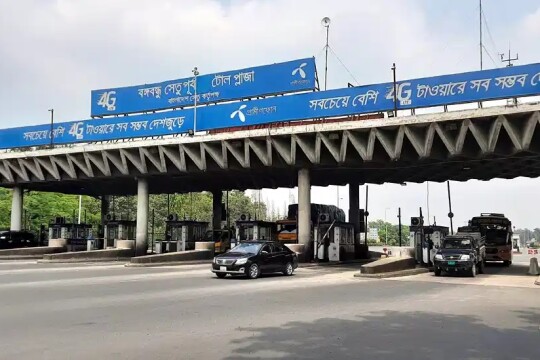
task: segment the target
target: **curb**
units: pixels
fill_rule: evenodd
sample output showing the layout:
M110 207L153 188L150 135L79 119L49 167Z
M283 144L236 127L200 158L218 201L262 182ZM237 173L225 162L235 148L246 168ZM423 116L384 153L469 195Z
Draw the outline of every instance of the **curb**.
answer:
M318 263L314 262L310 263L303 263L301 262L298 264L300 268L325 267L335 267L345 265L354 265L356 264L361 265L375 261L376 259L367 259L365 260L356 260L337 262L322 262Z
M114 263L130 261L130 258L97 258L95 259L66 259L48 260L42 259L37 261L37 263L53 263L51 264L58 263L107 263L105 262Z
M0 261L4 261L4 260L8 261L15 260L38 260L43 258L43 255L14 255L12 256L4 256L0 257Z
M124 265L126 267L154 267L173 266L177 266L198 265L211 264L213 260L202 260L198 261L185 261L167 262L145 263L133 263L129 262Z
M361 278L373 278L378 279L398 277L413 275L417 275L430 272L429 271L429 269L425 268L413 268L415 269L410 269L393 272L373 274L365 274L359 273L354 275L354 277Z

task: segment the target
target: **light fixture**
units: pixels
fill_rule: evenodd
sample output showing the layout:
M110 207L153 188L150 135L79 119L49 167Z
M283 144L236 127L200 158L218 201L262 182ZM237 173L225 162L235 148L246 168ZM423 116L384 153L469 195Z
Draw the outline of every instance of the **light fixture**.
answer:
M322 26L327 27L330 25L331 21L329 17L324 17L321 21Z

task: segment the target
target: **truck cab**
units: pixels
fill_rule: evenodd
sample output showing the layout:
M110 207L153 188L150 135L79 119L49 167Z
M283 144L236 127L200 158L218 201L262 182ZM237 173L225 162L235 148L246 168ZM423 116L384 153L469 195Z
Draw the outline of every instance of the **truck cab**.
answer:
M204 235L203 241L208 242L214 242L214 250L216 254L223 253L231 249L231 239L234 238L234 233L232 230L224 228L226 229L207 230Z
M462 272L466 273L470 276L474 277L479 273L484 273L485 256L486 252L484 238L478 234L472 233L466 233L460 234L458 234L444 237L434 257L434 270L435 276L439 276L443 273L455 273Z

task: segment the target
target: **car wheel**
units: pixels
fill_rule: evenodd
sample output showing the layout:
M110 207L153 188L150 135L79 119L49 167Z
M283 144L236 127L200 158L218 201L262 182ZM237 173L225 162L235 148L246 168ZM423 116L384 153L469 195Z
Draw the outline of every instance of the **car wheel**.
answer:
M223 279L221 278L225 278L227 274L225 273L216 273L216 275L217 277Z
M293 274L294 270L292 263L288 262L285 267L285 270L283 271L283 275L287 276L291 276Z
M504 261L504 266L508 266L507 267L511 265L512 263L512 261Z
M475 265L474 263L471 267L470 272L470 276L472 277L476 277L477 271L476 263Z
M248 270L247 277L251 279L255 279L259 277L260 273L260 272L259 268L257 264L252 264L249 268Z
M442 269L436 268L434 270L434 275L437 276L441 276L442 271L440 270Z

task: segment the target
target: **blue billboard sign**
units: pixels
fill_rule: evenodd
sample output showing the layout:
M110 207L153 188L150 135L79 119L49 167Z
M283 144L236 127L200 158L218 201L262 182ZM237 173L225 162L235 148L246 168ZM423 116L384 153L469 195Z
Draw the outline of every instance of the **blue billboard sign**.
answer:
M314 57L232 71L197 76L195 85L195 77L188 78L143 85L97 90L91 91L91 117L134 113L192 106L197 98L197 104L203 104L263 96L311 90L316 89L316 70Z
M537 95L540 95L540 63L498 69L402 81L395 83L386 83L325 91L297 94L209 106L197 108L196 130L203 131L215 129L276 122L342 116L386 111L394 109L394 86L397 90L397 109L405 109L427 107ZM186 133L194 128L194 108L189 108L158 113L69 122L56 124L53 130L55 144L62 144L146 137ZM46 145L50 143L50 125L38 125L19 128L0 130L0 148L10 148Z

